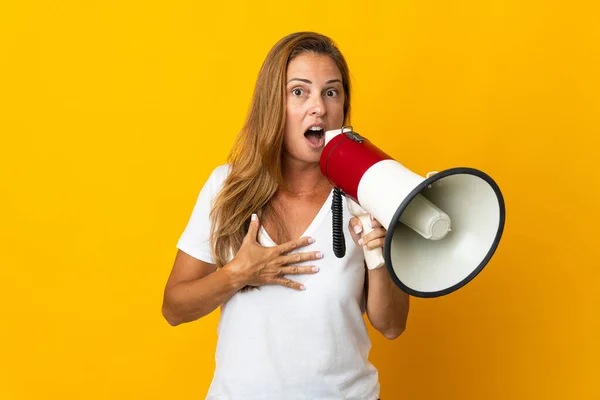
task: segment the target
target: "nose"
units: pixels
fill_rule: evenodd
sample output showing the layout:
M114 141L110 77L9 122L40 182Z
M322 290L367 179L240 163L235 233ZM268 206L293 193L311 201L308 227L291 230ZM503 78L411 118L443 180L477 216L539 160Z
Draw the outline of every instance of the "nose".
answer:
M319 94L312 99L309 110L309 115L319 117L324 115L326 111L324 103L322 98Z

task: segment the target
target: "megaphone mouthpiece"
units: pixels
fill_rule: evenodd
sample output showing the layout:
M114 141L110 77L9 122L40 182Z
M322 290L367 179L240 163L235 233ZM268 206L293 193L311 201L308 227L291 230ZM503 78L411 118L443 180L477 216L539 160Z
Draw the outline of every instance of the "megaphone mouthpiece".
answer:
M439 240L443 238L450 232L451 222L449 216L441 210L421 194L418 194L410 203L400 217L400 221L418 233L426 239L435 240Z

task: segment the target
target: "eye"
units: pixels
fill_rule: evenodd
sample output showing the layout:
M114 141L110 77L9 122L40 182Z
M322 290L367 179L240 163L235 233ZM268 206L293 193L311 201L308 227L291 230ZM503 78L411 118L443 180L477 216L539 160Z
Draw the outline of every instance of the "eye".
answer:
M329 97L336 97L338 93L337 90L333 89L331 89L326 91L326 96Z
M302 89L298 88L294 88L294 90L293 88L291 92L292 94L292 95L296 96L300 96L305 92Z

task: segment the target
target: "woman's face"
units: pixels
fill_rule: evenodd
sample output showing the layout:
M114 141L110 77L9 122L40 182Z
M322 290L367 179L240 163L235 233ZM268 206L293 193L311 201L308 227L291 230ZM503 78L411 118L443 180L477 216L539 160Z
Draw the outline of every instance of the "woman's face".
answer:
M293 59L288 65L286 84L286 120L284 142L284 151L285 157L308 163L318 163L324 146L324 131L341 128L344 121L343 111L345 94L343 90L342 76L336 64L329 56L307 52L300 55Z

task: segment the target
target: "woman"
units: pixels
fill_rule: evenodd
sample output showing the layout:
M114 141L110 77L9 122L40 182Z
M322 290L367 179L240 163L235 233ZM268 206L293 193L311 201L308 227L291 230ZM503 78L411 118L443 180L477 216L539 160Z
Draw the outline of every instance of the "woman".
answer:
M291 400L339 399L376 400L379 395L378 372L368 360L370 342L363 317L365 311L371 324L389 340L398 337L405 328L409 305L408 296L393 284L385 268L366 271L362 248L382 247L386 231L376 220L372 222L375 229L360 239L361 223L344 210L354 244L347 240L345 257L339 259L333 254L331 215L332 186L320 172L319 163L326 130L341 128L350 116L350 88L348 67L342 55L329 38L315 33L301 32L282 38L270 51L260 71L248 117L231 153L229 164L216 168L202 189L187 226L178 243L179 249L165 291L162 313L170 324L175 325L199 319L221 306L215 372L207 399L251 400L256 399Z

